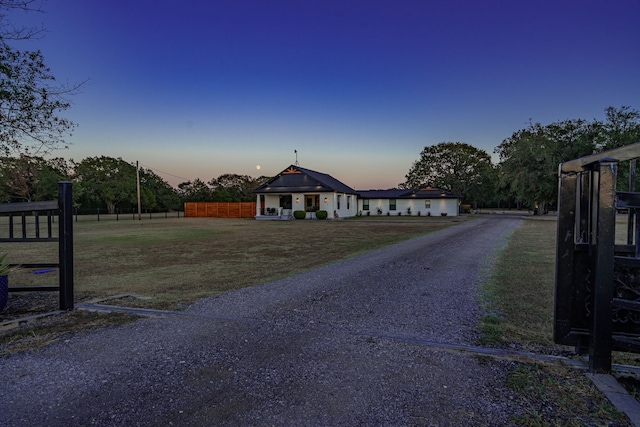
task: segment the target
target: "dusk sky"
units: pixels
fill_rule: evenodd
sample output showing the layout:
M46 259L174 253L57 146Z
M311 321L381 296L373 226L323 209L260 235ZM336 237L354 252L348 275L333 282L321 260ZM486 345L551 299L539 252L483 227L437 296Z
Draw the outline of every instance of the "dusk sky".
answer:
M626 105L640 110L640 2L636 0L460 0L317 1L75 0L50 0L44 5L45 14L11 14L15 21L42 24L48 31L44 39L18 44L19 49L41 49L56 78L73 83L88 80L65 115L79 125L71 140L72 148L52 154L74 160L103 155L139 162L173 184L198 177L206 182L225 173L273 176L295 162L296 149L300 166L329 174L355 189L390 188L401 182L424 147L444 141L462 141L491 153L503 140L532 121L545 124L570 118L603 119L605 107Z

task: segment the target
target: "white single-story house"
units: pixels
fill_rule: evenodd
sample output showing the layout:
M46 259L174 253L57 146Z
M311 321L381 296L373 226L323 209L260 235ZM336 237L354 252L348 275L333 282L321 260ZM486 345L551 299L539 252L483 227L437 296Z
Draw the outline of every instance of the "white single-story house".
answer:
M398 216L402 215L415 216L457 216L459 213L459 208L462 197L438 188L428 187L420 189L400 189L380 190L358 191L358 201L359 211L364 215L381 215Z
M357 191L329 175L300 167L292 165L252 192L257 195L256 212L256 219L292 219L294 211L306 211L306 219L314 219L317 210L327 211L329 219L345 218L361 215L385 215L438 216L442 215L457 216L461 197L439 189L429 187L416 190L402 189Z
M319 210L327 211L329 218L355 216L357 212L357 191L328 175L292 165L270 180L253 191L257 196L256 219L270 219L277 217L284 219L292 219L294 211L307 211L307 218L315 218L315 212Z

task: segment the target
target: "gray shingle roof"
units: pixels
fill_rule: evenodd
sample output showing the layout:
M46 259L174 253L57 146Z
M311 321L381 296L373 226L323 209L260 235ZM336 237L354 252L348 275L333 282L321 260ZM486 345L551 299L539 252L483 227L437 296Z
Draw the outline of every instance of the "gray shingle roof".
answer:
M416 189L400 189L378 190L357 191L359 198L372 199L431 199L454 198L462 198L461 196L455 195L452 193L438 188L426 187L428 188Z

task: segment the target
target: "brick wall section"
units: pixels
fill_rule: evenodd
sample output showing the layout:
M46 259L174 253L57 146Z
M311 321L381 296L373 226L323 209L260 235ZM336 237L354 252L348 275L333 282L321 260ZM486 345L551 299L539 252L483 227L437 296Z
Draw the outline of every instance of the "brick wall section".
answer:
M232 218L254 218L256 213L256 202L186 202L184 206L185 217L189 217Z

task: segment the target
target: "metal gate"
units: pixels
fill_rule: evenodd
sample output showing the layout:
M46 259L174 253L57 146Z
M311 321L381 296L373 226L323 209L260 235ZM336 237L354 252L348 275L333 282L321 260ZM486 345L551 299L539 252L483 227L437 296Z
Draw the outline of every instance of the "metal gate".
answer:
M612 350L640 352L640 193L634 191L636 158L640 157L640 142L597 154L562 163L559 168L558 216L554 324L554 341L559 344L575 346L579 353L589 353L589 371L596 373L608 373L611 369L611 354ZM616 183L619 165L623 162L629 162L629 192L616 192ZM616 242L616 217L619 226L618 237L622 241ZM627 214L620 219L621 212Z
M7 243L35 243L58 242L58 262L23 262L11 265L26 268L57 268L59 272L58 285L27 287L21 286L9 288L9 292L59 291L59 310L72 310L74 306L73 279L73 240L72 183L67 181L58 183L58 201L48 201L0 204L0 215L8 215L6 234L0 232L0 242ZM58 232L56 237L52 225L55 216L58 217ZM19 226L15 227L14 221L15 217ZM40 221L43 216L45 220L42 226ZM17 233L13 228L18 228Z

